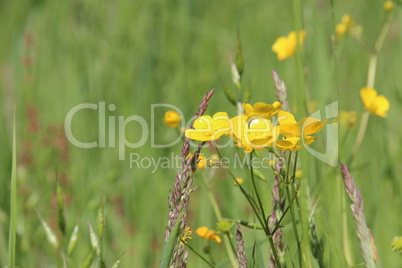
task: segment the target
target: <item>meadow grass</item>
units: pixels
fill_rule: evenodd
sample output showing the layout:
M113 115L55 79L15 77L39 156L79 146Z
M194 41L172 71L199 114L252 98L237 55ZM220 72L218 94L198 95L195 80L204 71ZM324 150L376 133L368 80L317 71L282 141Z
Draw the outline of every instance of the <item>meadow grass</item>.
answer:
M126 161L119 161L118 147L84 149L73 146L66 139L63 127L66 115L77 103L116 104L116 111L106 111L107 116L140 116L151 122L151 104L168 103L180 108L188 121L193 115L206 91L216 88L206 114L224 111L235 117L237 111L224 96L223 83L235 91L230 72L230 58L235 58L237 34L240 34L244 62L243 87L251 88L251 103L262 101L270 104L276 99L271 70L276 70L287 86L290 105L300 119L304 115L303 98L313 102L324 114L325 105L339 100L339 110L355 110L359 117L364 109L358 91L366 85L370 53L386 17L382 1L299 1L300 7L289 1L131 1L101 2L93 0L55 1L7 1L0 2L0 66L1 108L0 112L2 151L0 155L0 267L12 267L13 243L12 234L15 229L15 267L62 267L62 256L66 253L70 236L77 223L79 227L77 245L67 259L69 267L81 267L92 251L88 221L96 234L98 209L103 207L105 223L102 239L102 258L108 267L120 259L120 267L159 267L165 245L164 234L168 216L168 191L173 188L177 169L158 169L130 168L129 153L137 153L143 157L158 158L180 153L182 142L168 148L152 148L150 139L140 148L126 150ZM400 267L401 254L390 251L392 238L402 234L401 208L402 202L401 164L402 148L401 122L402 84L401 18L397 7L378 59L374 87L391 101L387 119L370 116L365 136L350 169L363 198L366 221L375 239L382 267ZM305 151L299 154L313 203L318 200L315 218L318 235L324 239L324 260L328 267L345 267L361 264L362 258L339 167L333 168L313 158ZM200 187L192 193L188 211L188 220L193 231L200 226L216 227L216 218L206 190L202 187L201 178L214 178L212 191L223 216L227 218L254 220L249 207L227 173L222 169L205 168L196 172L194 184ZM277 37L285 35L298 27L308 32L303 47L303 67L295 68L297 57L278 62L270 48ZM98 111L87 110L75 117L72 128L76 137L87 142L98 140ZM254 230L242 229L248 259L254 250L256 267L266 265L269 244L262 233ZM362 26L362 42L346 35L340 42L333 43L334 27L345 13L351 14L357 24ZM176 131L162 124L165 110L161 109L155 112L155 140L159 143L167 142L178 136ZM288 265L299 260L290 215L283 222L283 235L289 243ZM352 150L358 130L357 124L340 146L340 160L346 162ZM56 250L46 239L46 235L35 209L39 212L62 243ZM59 230L57 184L59 180L64 198L65 235ZM221 268L229 264L224 246L215 244L212 253ZM126 128L126 138L132 142L140 140L139 125L133 123ZM271 190L274 176L267 171L266 181L256 180L257 188ZM205 262L190 253L188 267L205 267ZM192 246L201 251L207 243L193 233ZM245 170L238 168L232 172L246 179L245 187L253 187ZM271 194L261 196L261 202L271 211ZM244 151L232 148L221 153L232 159L234 153ZM309 200L302 195L301 207L307 210ZM318 267L316 260L308 253L312 267ZM207 148L202 151L209 156L216 152ZM344 137L346 130L340 126L339 137ZM13 153L17 153L17 165L13 166ZM16 180L10 180L12 171L17 171ZM16 128L13 132L14 108ZM16 151L12 146L16 134ZM305 235L303 245L309 248ZM316 148L325 148L317 141Z

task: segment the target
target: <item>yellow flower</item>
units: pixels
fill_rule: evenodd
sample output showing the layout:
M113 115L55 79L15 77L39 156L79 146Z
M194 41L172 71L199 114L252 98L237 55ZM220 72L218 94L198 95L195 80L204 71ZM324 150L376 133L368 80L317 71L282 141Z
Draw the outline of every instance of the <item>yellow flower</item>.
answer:
M192 236L192 230L191 232L190 227L187 227L182 233L180 237L180 244L183 245L187 243L187 239L192 239L191 234Z
M206 158L206 157L200 154L198 156L197 164L197 168L199 169L203 169L205 167L207 159ZM187 160L188 159L194 157L194 154L191 152L189 152L185 159Z
M179 124L181 120L181 118L179 114L175 111L171 110L171 111L166 112L164 116L164 121L165 125L169 127L176 128Z
M378 95L375 89L366 87L360 90L360 95L364 105L367 110L372 114L374 114L382 117L386 117L387 115L386 113L390 107L390 104L386 97L382 95Z
M386 1L383 6L384 10L387 12L393 11L395 6L393 2L394 1Z
M354 24L354 20L353 19L349 14L344 14L341 19L341 23L338 24L335 31L338 37L340 37L349 32L351 28L352 28Z
M394 237L392 243L392 250L394 251L398 251L402 253L402 236L398 237Z
M205 167L206 163L206 161L207 161L205 156L201 155L199 155L198 160L198 161L197 165L198 169L203 169Z
M297 170L295 174L295 176L297 179L301 179L303 176L303 171L301 170Z
M291 113L284 111L280 111L278 115L278 119L280 126L280 133L285 137L281 140L277 140L276 143L280 150L288 150L295 151L299 150L302 146L308 145L315 141L315 137L309 136L318 132L323 128L327 121L327 120L322 123L317 119L309 117L304 118L298 122L296 122L294 117ZM301 139L303 136L303 140Z
M221 243L221 239L216 233L216 231L212 230L210 230L206 227L201 227L196 230L197 235L198 235L202 238L208 240L213 240L217 242L217 243Z
M258 102L251 106L251 104L245 103L242 104L245 111L245 113L248 117L259 116L269 119L271 117L279 111L282 105L279 101L275 101L272 105L263 103L264 102Z
M236 146L244 148L246 153L250 153L254 150L263 150L263 148L272 145L275 140L279 134L279 130L278 127L274 127L272 122L270 120L263 118L258 118L247 122L248 118L246 115L241 115L231 119L231 123L232 129L231 138L236 142L237 142Z
M278 38L275 42L272 47L272 51L276 53L277 55L277 59L281 61L294 55L297 47L297 34L299 39L298 43L301 49L302 47L306 33L307 32L303 30L298 33L294 31L293 31L289 33L287 37L282 36Z
M195 120L193 124L194 129L189 129L185 130L185 136L193 140L204 141L210 141L219 139L222 135L229 134L230 129L229 124L229 119L227 113L223 112L219 112L212 117L208 115L202 116Z
M341 23L337 24L335 29L336 37L338 40L344 36L342 35L349 34L359 39L362 31L362 30L361 26L357 25L355 25L355 23L353 19L349 14L344 14L341 19Z

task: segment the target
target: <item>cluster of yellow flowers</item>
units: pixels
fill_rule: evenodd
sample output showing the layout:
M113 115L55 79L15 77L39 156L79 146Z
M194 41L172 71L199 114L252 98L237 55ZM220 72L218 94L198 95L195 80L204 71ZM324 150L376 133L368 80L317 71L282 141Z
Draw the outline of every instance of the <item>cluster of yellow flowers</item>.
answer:
M231 118L224 112L219 112L212 116L205 115L195 120L193 125L194 129L189 129L185 130L185 136L193 140L202 141L213 141L218 139L223 136L228 136L235 142L237 147L244 148L246 153L250 153L254 150L263 150L272 146L276 146L278 150L289 150L294 151L299 150L302 146L310 144L316 140L311 135L318 132L323 128L327 121L322 122L314 118L308 117L297 122L291 113L281 110L281 102L276 102L269 104L258 102L252 106L249 104L243 104L244 114ZM277 115L278 126L273 124L272 117ZM281 133L283 139L277 139Z

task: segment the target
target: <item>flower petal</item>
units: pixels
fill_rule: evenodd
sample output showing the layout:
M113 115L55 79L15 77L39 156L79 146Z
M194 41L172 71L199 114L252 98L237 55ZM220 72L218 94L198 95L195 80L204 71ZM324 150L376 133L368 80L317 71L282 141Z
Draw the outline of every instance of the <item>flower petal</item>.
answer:
M375 114L376 114L382 117L386 117L387 116L386 113L390 107L390 104L386 97L382 95L381 95L377 97L375 101Z
M372 106L372 104L375 100L377 96L377 93L375 89L366 87L360 90L360 95L364 105L366 109L370 111Z

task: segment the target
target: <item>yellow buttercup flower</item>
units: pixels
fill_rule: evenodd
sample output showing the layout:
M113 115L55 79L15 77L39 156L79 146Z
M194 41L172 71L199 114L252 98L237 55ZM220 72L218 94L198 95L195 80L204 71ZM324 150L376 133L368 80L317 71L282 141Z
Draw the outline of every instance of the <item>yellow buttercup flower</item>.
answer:
M367 87L360 89L360 95L364 105L367 110L372 114L374 114L382 117L386 117L387 115L386 113L390 107L390 104L386 97L382 95L378 95L376 90L372 88Z
M387 12L393 11L395 7L395 3L394 5L393 1L386 1L383 6L384 10Z
M276 143L280 150L288 150L295 151L299 150L302 146L308 145L315 141L315 137L309 136L320 131L325 125L327 121L322 122L317 119L309 117L304 118L298 122L297 122L292 114L283 110L278 113L278 119L280 126L280 133L285 137L281 140L277 140Z
M273 144L279 134L279 130L278 127L274 127L272 122L270 120L263 118L259 118L252 120L248 123L248 117L245 115L241 115L231 119L231 125L232 129L231 138L236 142L237 142L236 146L244 148L246 153L250 153L254 150L263 150L264 147L267 147Z
M166 112L164 116L164 121L165 125L169 127L176 128L179 124L181 120L181 118L179 114L175 111L171 110L171 111Z
M302 30L297 34L297 32L293 31L289 33L287 37L282 36L278 38L275 42L272 47L272 51L276 53L277 55L277 59L281 61L287 58L291 57L295 54L297 46L297 37L298 35L298 43L301 49L306 35L306 31Z
M343 35L347 33L354 25L354 21L352 17L348 14L344 14L341 19L341 23L336 26L336 33L339 35Z
M297 179L301 179L303 176L303 171L301 170L297 170L295 174L295 176Z
M187 227L182 233L180 237L180 244L183 245L187 243L187 239L192 239L191 234L192 236L192 230L191 232L190 227Z
M276 101L272 104L273 105L260 102L255 103L252 107L250 103L243 103L242 105L245 111L245 114L249 117L260 116L268 119L278 112L280 109L282 105L280 102Z
M216 233L216 231L212 230L210 230L206 227L201 227L196 230L197 235L198 235L202 238L208 240L213 240L217 242L217 243L221 243L221 239Z
M361 26L355 24L354 20L352 16L348 14L344 14L341 19L341 23L337 24L335 29L336 37L338 40L342 38L345 34L349 34L349 33L353 36L357 38L361 38L360 37L362 30Z
M208 115L202 116L195 120L193 124L194 129L189 129L185 130L185 136L193 140L204 141L210 141L219 139L222 135L229 134L230 130L228 114L224 112L219 112L212 117Z

